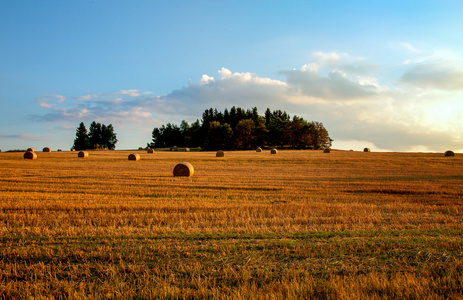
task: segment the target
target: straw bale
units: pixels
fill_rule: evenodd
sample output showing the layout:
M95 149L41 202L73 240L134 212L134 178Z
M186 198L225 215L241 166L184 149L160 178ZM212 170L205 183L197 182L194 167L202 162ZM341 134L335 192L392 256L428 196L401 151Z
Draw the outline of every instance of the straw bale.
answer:
M86 151L81 151L78 153L78 157L87 158L89 155L90 154Z
M25 151L30 152L35 152L35 149L33 148L29 148Z
M51 149L48 147L44 147L43 150L43 152L51 152Z
M444 154L444 156L455 156L454 152L450 150L447 150Z
M366 152L370 152L370 149L368 148L364 148L364 150L362 151Z
M274 148L272 149L271 150L271 154L277 154L278 152L279 151L275 148Z
M326 148L322 151L325 153L330 153L330 149L328 148Z
M256 150L256 152L262 152L262 148L260 147L259 146Z
M24 159L37 159L37 154L34 152L30 151L26 151L24 154Z
M224 157L224 151L220 150L216 152L216 157Z
M150 148L148 150L147 148L147 153L153 153L156 151L154 149Z
M186 147L188 148L185 148L185 152L190 152L190 148Z
M140 160L140 155L137 153L133 153L128 156L128 160L136 161Z
M193 176L194 172L194 168L193 167L190 163L186 162L181 162L174 167L173 174L175 176L183 176L188 177Z

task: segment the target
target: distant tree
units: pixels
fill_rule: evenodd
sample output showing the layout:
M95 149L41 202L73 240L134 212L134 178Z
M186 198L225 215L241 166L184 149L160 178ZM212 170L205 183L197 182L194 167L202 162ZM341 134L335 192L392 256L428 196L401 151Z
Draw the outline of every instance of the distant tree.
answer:
M111 123L107 126L104 124L98 123L94 120L90 125L88 134L89 148L98 149L105 149L114 150L116 146L117 140L116 134Z
M226 123L222 125L217 121L211 121L208 136L208 144L206 145L206 149L211 150L229 149L232 147L232 143L233 131L229 124Z
M264 117L260 116L258 116L257 120L253 121L255 122L255 127L254 136L255 136L254 140L253 147L261 146L265 146L268 138L268 134L269 132L266 126L266 122Z
M102 147L102 128L101 123L96 123L96 121L94 121L90 124L88 136L90 144L92 149L98 149Z
M252 146L254 138L255 124L253 120L251 119L248 119L244 120L240 120L235 129L235 147L239 149L248 149Z
M332 141L322 123L318 122L308 122L301 117L295 116L291 117L285 111L279 110L271 111L268 107L263 116L259 115L256 107L245 109L233 106L229 109L225 109L223 113L213 108L207 109L203 112L201 122L198 120L190 125L185 121L181 122L180 127L169 123L153 130L151 147L170 147L174 145L199 146L209 150L222 149L247 149L259 146L274 146L304 149L308 148L317 149L330 146ZM94 125L95 129L98 133L98 124Z
M85 150L91 148L88 137L87 132L87 130L84 124L84 122L81 122L77 128L76 131L76 135L73 146L72 148L76 150Z
M105 148L110 150L114 150L116 146L115 146L118 140L117 139L116 134L112 125L111 123L107 126L103 124L101 128L101 136L102 140L100 145L102 145L104 149Z

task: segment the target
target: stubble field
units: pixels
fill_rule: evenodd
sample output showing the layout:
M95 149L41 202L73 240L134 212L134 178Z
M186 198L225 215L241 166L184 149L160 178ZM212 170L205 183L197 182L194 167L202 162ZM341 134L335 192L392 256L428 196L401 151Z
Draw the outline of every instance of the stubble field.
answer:
M463 297L463 156L445 157L441 154L419 153L367 153L352 151L281 151L274 155L249 151L225 152L225 158L215 158L215 152L157 152L152 155L140 150L141 161L128 161L127 156L134 151L91 151L87 159L78 158L75 152L38 153L38 160L23 160L23 153L0 153L0 298L142 299L147 298L276 299L281 298L364 299L409 298L446 299ZM195 175L189 178L172 177L174 165L187 160L195 167Z

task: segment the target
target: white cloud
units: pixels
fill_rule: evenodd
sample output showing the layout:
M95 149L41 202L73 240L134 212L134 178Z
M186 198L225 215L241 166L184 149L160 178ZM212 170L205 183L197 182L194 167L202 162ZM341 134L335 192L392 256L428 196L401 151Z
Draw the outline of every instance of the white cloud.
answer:
M41 107L46 108L51 108L55 106L59 103L63 103L66 99L66 97L62 95L50 95L50 96L39 98L37 101Z
M139 91L135 89L130 89L132 90L121 90L113 94L118 95L118 94L122 95L126 95L130 97L136 97L140 96L140 92Z
M44 108L49 108L53 107L53 105L46 102L43 102L39 103L40 106Z
M463 90L463 68L457 64L442 61L438 62L430 62L411 65L398 82L402 84L407 84L426 89L453 90Z
M88 94L90 95L80 96L76 97L76 99L86 101L86 100L90 100L94 99L98 97L98 94Z
M286 79L280 80L260 76L250 72L233 72L225 67L218 70L218 78L205 74L196 82L190 80L187 85L164 95L154 95L150 92L135 90L121 90L111 93L97 93L70 98L84 101L53 102L53 106L47 106L50 101L39 101L48 114L30 117L35 121L60 122L90 122L94 120L105 123L112 123L117 128L138 127L149 133L148 127L168 122L179 123L183 119L192 122L199 118L204 110L211 107L221 110L235 106L247 108L257 107L262 114L266 108L285 110L289 113L299 115L306 119L323 122L335 141L334 145L355 145L359 148L368 147L377 151L437 151L462 148L463 108L460 101L463 92L460 93L462 72L457 66L449 68L442 62L409 64L398 86L384 84L375 73L376 65L363 58L351 56L345 53L329 53L315 52L313 59L299 68L280 72Z

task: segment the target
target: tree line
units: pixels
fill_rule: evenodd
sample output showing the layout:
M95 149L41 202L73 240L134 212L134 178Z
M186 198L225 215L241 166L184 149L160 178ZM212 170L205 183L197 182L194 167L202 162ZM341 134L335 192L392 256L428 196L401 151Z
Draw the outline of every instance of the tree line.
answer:
M319 149L331 146L332 140L321 122L309 122L298 116L291 117L284 111L279 110L271 111L268 107L263 116L259 115L256 107L246 110L242 108L233 106L230 110L226 109L222 112L212 108L204 110L201 122L197 120L191 124L183 120L180 125L168 123L158 128L154 128L152 132L152 142L147 144L148 147L161 148L176 146L185 147L200 147L207 150L253 149L259 146L264 147L274 146L282 148L284 147L298 149Z
M80 123L76 130L76 135L73 146L73 149L77 150L96 149L103 149L114 150L118 141L115 133L112 124L107 125L99 123L93 121L90 125L88 132L83 121Z

